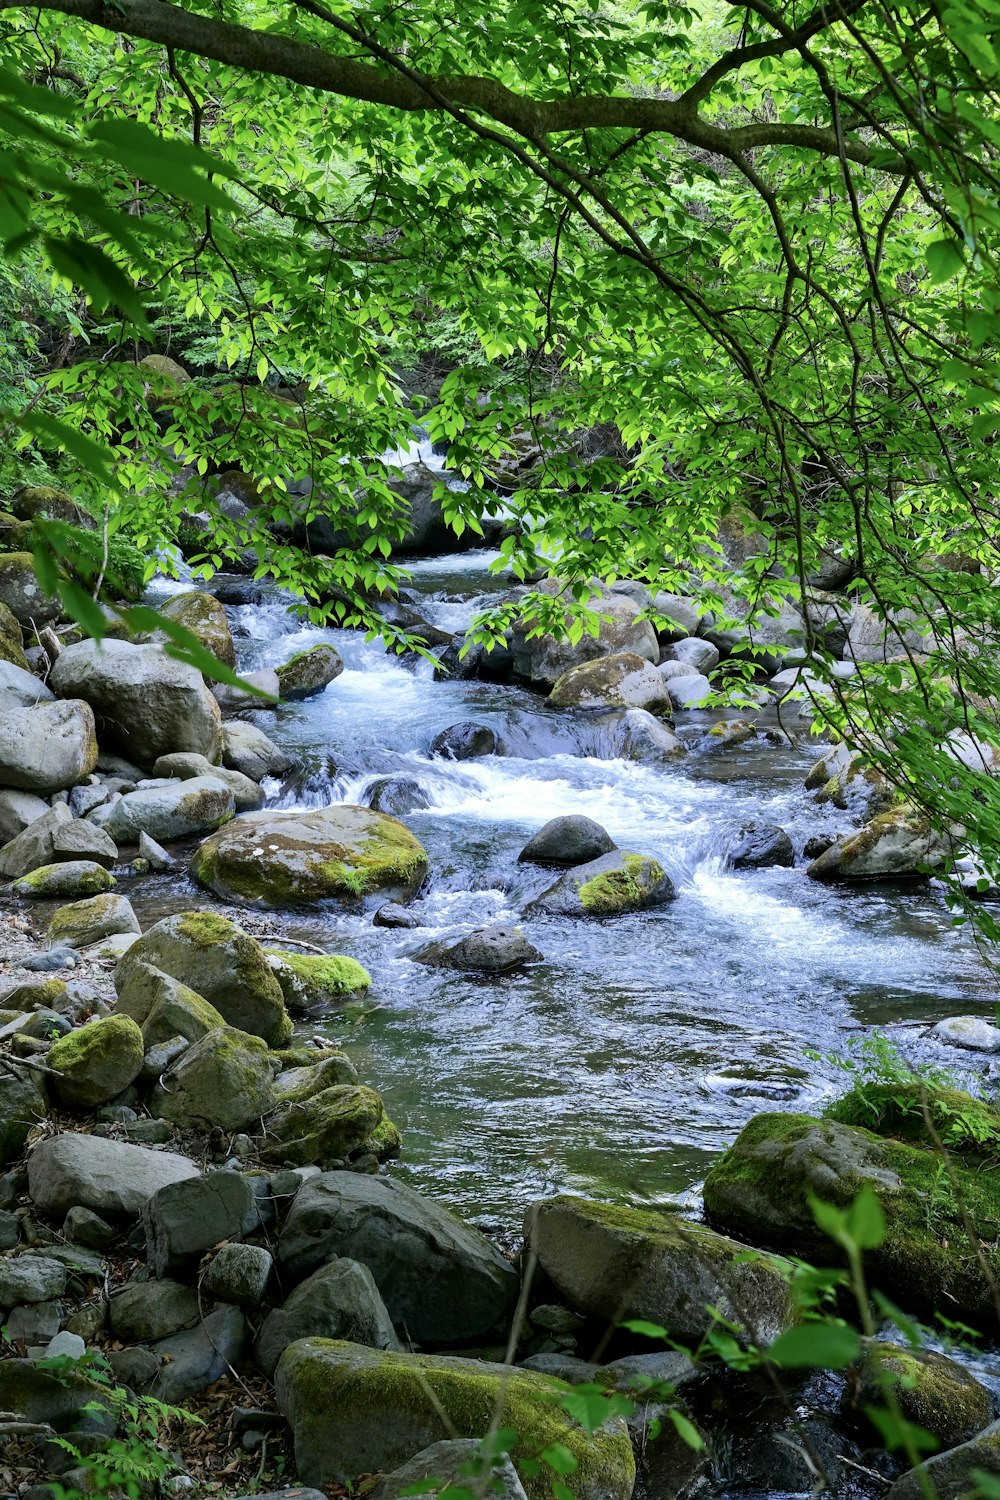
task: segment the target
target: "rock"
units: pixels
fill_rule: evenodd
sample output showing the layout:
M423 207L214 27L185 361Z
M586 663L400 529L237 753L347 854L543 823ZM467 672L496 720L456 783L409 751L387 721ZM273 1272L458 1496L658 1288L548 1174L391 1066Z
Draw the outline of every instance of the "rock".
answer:
M746 1246L670 1212L661 1213L601 1204L565 1195L530 1205L525 1217L526 1243L561 1296L579 1311L618 1323L626 1319L644 1319L666 1328L670 1337L686 1343L699 1341L713 1325L712 1307L754 1342L767 1344L796 1320L794 1306L782 1265L766 1255L752 1256Z
M75 949L83 948L103 938L118 934L139 934L141 930L133 909L126 898L112 894L103 894L63 906L52 915L46 935L49 946L63 945Z
M236 812L255 811L262 807L265 801L265 794L257 783L241 773L212 766L205 757L188 752L181 752L159 757L152 767L152 775L156 777L176 778L182 781L190 781L196 778L213 777L225 783L232 791Z
M609 752L612 757L640 761L666 761L675 759L688 753L685 744L668 726L645 710L633 708L613 716L609 715Z
M45 1118L47 1112L44 1098L38 1086L30 1077L20 1076L11 1071L3 1070L0 1074L0 1166L5 1166L19 1156L33 1127Z
M47 1066L60 1076L49 1079L59 1103L70 1109L89 1109L108 1102L127 1089L141 1071L144 1051L142 1034L136 1023L126 1016L112 1016L96 1019L54 1042L47 1056Z
M463 720L438 734L430 744L430 753L441 758L457 761L496 754L498 747L496 734L490 726Z
M32 708L4 708L0 716L0 783L8 787L47 793L72 786L95 770L97 759L97 744L93 711L87 703L75 699L63 702L44 703Z
M722 657L751 655L763 670L773 673L779 669L790 652L802 649L806 640L805 622L797 604L787 599L756 597L752 609L745 601L733 598L727 602L732 614L738 617L743 614L742 622L732 626L714 626L704 631L706 638L719 649ZM772 607L777 613L769 614L764 611Z
M652 602L652 609L656 615L664 617L667 623L660 633L672 640L697 636L699 631L712 624L713 616L694 600L661 591L655 595Z
M383 1110L381 1097L369 1088L353 1085L338 1085L324 1089L305 1098L281 1104L267 1121L266 1142L260 1153L264 1160L295 1165L317 1164L326 1167L349 1158L361 1150L376 1131L382 1120Z
M238 1239L255 1228L259 1220L254 1192L249 1180L235 1170L217 1170L198 1177L167 1184L159 1189L144 1202L141 1212L142 1224L146 1237L147 1261L154 1276L163 1277L176 1268L189 1267L207 1250L226 1240Z
M119 1385L139 1390L147 1385L154 1379L160 1368L160 1357L151 1350L142 1346L109 1351L106 1357Z
M426 874L427 856L423 846L402 823L366 808L340 804L301 812L276 810L244 815L201 844L192 861L192 873L199 882L227 900L235 897L277 905L365 894L384 887L414 890Z
M527 908L555 915L600 918L660 905L675 899L676 892L672 882L654 858L619 850L568 871Z
M603 827L592 819L579 815L568 815L551 819L531 837L518 856L518 861L550 866L571 867L587 863L615 850L617 846Z
M576 643L547 634L529 639L527 629L515 626L511 641L515 675L550 689L562 674L572 667L612 654L628 652L655 664L659 657L659 648L654 630L649 621L639 619L640 606L625 596L599 592L592 597L590 607L602 617L596 637L585 633ZM543 591L558 594L560 587L556 580L541 586Z
M221 663L232 669L236 664L235 648L224 607L210 594L196 590L175 595L159 608L158 613L164 618L189 630ZM164 631L151 631L142 636L141 640L167 644L171 637Z
M98 1215L80 1205L69 1209L63 1224L62 1233L68 1241L95 1249L102 1249L112 1243L116 1236L114 1228Z
M925 653L932 644L932 638L922 630L915 627L915 615L907 611L898 613L891 623L881 619L869 606L859 603L854 606L847 635L847 644L843 654L845 659L855 662L884 663L905 653Z
M179 362L166 355L151 353L138 362L138 368L152 377L151 383L156 389L169 391L174 388L187 384L192 378Z
M20 961L16 967L32 971L51 971L57 969L74 968L78 961L77 954L71 949L67 947L60 947Z
M395 1180L363 1176L352 1172L328 1172L305 1183L296 1196L279 1239L278 1260L293 1277L302 1278L332 1256L347 1256L369 1267L394 1324L403 1337L423 1343L453 1343L484 1336L511 1313L518 1291L518 1274L487 1239L448 1212Z
M84 819L89 812L109 799L112 793L106 783L96 780L93 774L87 781L79 784L70 790L68 804L75 819Z
M144 858L149 864L153 872L158 873L171 871L176 869L176 861L169 853L146 832L142 831L139 835L138 842L138 851L140 858Z
M776 825L752 823L742 826L735 842L729 850L729 863L733 869L747 869L794 866L794 849L790 838L786 831Z
M406 776L383 776L370 783L365 792L367 803L373 810L396 817L431 806L431 798L429 793L416 777Z
M423 924L419 918L415 916L404 907L396 903L386 902L375 911L372 919L373 925L394 929L410 930L420 928Z
M152 1150L96 1136L66 1133L43 1140L32 1151L27 1165L30 1197L40 1212L59 1221L77 1204L113 1219L138 1217L144 1202L164 1185L199 1176L199 1170L191 1160L178 1154Z
M9 662L24 670L28 670L28 663L23 646L21 629L20 625L8 607L0 600L0 660Z
M0 794L0 846L7 844L49 811L49 806L44 800L36 795L14 789L1 789Z
M292 1029L279 986L262 946L227 919L209 912L185 912L154 923L121 960L114 979L119 996L134 986L139 966L144 964L170 975L215 1007L230 1027L260 1037L271 1046L281 1046L289 1040Z
M277 673L272 669L264 669L253 672L240 673L241 681L245 686L240 688L218 683L213 688L214 695L221 709L231 711L246 709L273 709L277 707L280 689Z
M108 1304L108 1319L113 1337L127 1343L159 1340L197 1323L200 1315L198 1288L167 1279L144 1281L134 1281L115 1291Z
M708 678L696 673L683 676L671 676L665 683L670 700L673 706L679 710L699 708L711 694L713 690Z
M264 1297L273 1267L273 1259L270 1252L262 1246L234 1243L229 1243L218 1250L209 1265L202 1282L205 1291L211 1296L225 1302L258 1309Z
M854 1373L856 1379L848 1387L853 1404L864 1421L866 1408L888 1409L887 1391L891 1393L904 1419L930 1432L945 1450L966 1442L988 1426L995 1412L992 1394L961 1365L944 1355L877 1341L869 1345Z
M178 1036L193 1044L212 1031L225 1026L225 1018L202 997L175 979L150 965L140 962L130 968L127 982L123 986L118 998L117 1014L131 1017L140 1027L145 1052Z
M41 703L55 701L55 696L42 680L31 672L14 663L0 660L0 707L4 710L19 708L31 708Z
M835 752L821 759L811 770L806 779L807 790L817 786L816 774L832 767L829 777L818 783L820 788L815 799L820 806L829 803L851 813L860 820L865 820L892 809L897 805L897 790L882 772L869 764L861 754L843 756ZM839 746L838 751L844 752L847 747Z
M322 1016L346 997L366 992L371 986L371 977L364 967L349 957L338 955L306 955L267 947L266 952L269 964L279 984L287 1008L291 1014L312 1017Z
M80 505L65 491L54 487L28 484L20 486L14 493L10 502L10 508L13 514L23 521L30 521L38 517L53 519L71 525L90 530L97 529L94 517Z
M160 755L178 751L193 751L217 762L222 744L220 709L196 668L168 656L160 645L108 640L101 643L86 640L63 650L52 668L51 685L61 697L84 698L96 713L102 744L143 766L151 765Z
M433 1496L456 1489L479 1493L488 1494L500 1500L526 1500L526 1495L510 1457L504 1454L488 1467L483 1464L481 1439L444 1439L422 1450L383 1479L371 1493L369 1500L400 1500L419 1483L429 1480L441 1481L432 1491L420 1491Z
M42 866L14 882L12 888L14 894L26 899L51 899L65 897L85 897L105 893L115 887L116 881L103 866L93 861L83 860L51 864Z
M63 1312L62 1303L53 1299L33 1302L26 1302L11 1309L5 1321L5 1339L10 1342L22 1342L30 1346L43 1345L58 1332L62 1322Z
M358 1083L358 1076L355 1068L345 1053L333 1051L325 1054L315 1053L322 1060L288 1067L275 1080L274 1087L277 1104L302 1103L329 1088L348 1083Z
M927 872L940 868L951 856L951 844L932 829L928 820L911 807L901 807L879 815L853 834L839 839L808 866L806 873L812 879L826 883L878 880L909 880L922 878Z
M936 1454L902 1476L888 1490L885 1500L922 1500L931 1493L938 1500L960 1500L973 1493L981 1492L973 1476L977 1470L993 1476L1000 1475L1000 1422L995 1422L971 1440L943 1453Z
M31 552L12 552L0 556L0 602L10 613L22 628L40 628L58 618L62 606L57 597L46 595L40 586L35 571Z
M16 1412L30 1422L47 1423L59 1431L74 1429L91 1414L88 1410L95 1402L102 1411L106 1407L107 1389L77 1374L61 1373L57 1376L39 1368L29 1359L5 1358L0 1364L0 1409Z
M1000 1028L981 1017L971 1016L945 1018L932 1028L932 1035L948 1044L972 1050L991 1052L1000 1051Z
M520 929L497 925L475 930L454 943L442 942L429 945L414 956L418 962L470 972L503 973L543 959L542 953L529 942Z
M161 1401L174 1405L204 1390L242 1360L246 1345L246 1324L242 1313L236 1307L222 1306L207 1316L197 1328L177 1334L156 1344L153 1351L161 1358L160 1369L148 1393Z
M154 1116L181 1124L195 1122L202 1127L217 1126L224 1130L237 1131L256 1123L273 1109L274 1101L268 1048L260 1038L227 1026L212 1031L187 1049L164 1071L150 1098L149 1107Z
M283 1350L300 1339L311 1337L342 1340L378 1349L398 1350L400 1345L384 1303L368 1267L348 1258L338 1258L322 1266L295 1289L281 1308L271 1311L265 1319L255 1347L255 1358L260 1369L271 1380Z
M221 777L214 773L147 789L139 789L97 808L91 816L93 822L119 843L134 843L143 832L155 839L173 839L205 834L216 829L233 817L236 807L232 787Z
M549 1398L564 1387L544 1376L518 1369L504 1370L478 1360L372 1350L350 1343L305 1338L287 1348L276 1371L277 1403L293 1428L297 1472L305 1482L320 1485L345 1482L362 1472L390 1470L433 1442L452 1437L481 1439L490 1429L497 1411L520 1438L512 1458L527 1457L557 1441L577 1460L572 1476L575 1500L630 1500L635 1476L634 1461L625 1423L614 1417L590 1437ZM527 1470L522 1477L531 1500L547 1498L550 1484L542 1472L529 1476Z
M53 1336L47 1345L43 1356L45 1360L70 1359L76 1361L81 1360L86 1353L86 1343L80 1336L67 1330L63 1330Z
M68 1278L68 1269L58 1261L37 1255L24 1254L17 1256L8 1256L0 1261L0 1307L8 1308L27 1303L37 1303L59 1298L65 1289Z
M344 663L338 652L331 645L321 644L299 653L277 668L280 697L285 700L300 700L319 694L344 671Z
M671 702L667 684L650 661L632 652L623 652L580 663L560 675L553 685L549 701L554 706L586 709L639 708L669 717Z
M269 776L280 776L293 769L297 763L295 757L280 748L255 726L244 722L234 721L225 724L223 728L223 764L226 768L240 773L258 782Z
M115 864L118 858L118 849L109 835L89 821L76 819L60 823L52 834L52 861L74 862L84 858L109 868Z
M670 649L670 659L689 668L691 673L706 677L720 662L720 652L711 642L695 637L685 637L673 643Z
M950 1168L964 1203L961 1213L953 1196L940 1193L937 1153L837 1121L775 1112L753 1118L727 1152L712 1163L704 1184L705 1209L711 1221L730 1233L815 1262L830 1263L838 1252L816 1227L809 1203L809 1193L842 1208L852 1203L863 1185L869 1184L877 1196L888 1226L884 1242L864 1255L869 1285L889 1288L894 1301L918 1309L940 1307L946 1300L953 1316L974 1324L991 1323L996 1314L978 1257L982 1253L994 1276L1000 1275L1000 1254L991 1226L1000 1219L1000 1191L974 1157L967 1163L959 1152L950 1152ZM969 1245L965 1223L971 1225L980 1242L975 1250Z

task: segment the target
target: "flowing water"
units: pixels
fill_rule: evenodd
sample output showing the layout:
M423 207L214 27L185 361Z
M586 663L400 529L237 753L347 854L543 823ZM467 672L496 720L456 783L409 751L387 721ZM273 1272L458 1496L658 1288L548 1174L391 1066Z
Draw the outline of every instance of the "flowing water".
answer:
M302 627L276 596L229 611L243 670L274 664L319 641L334 642L346 669L320 696L253 716L276 741L301 753L307 767L291 789L270 785L271 798L291 806L365 801L373 779L393 772L417 778L431 805L404 817L430 853L430 881L413 910L424 925L413 932L374 927L369 913L334 908L275 920L288 933L361 960L374 976L366 1015L322 1022L325 1033L345 1044L405 1135L401 1172L482 1223L513 1232L527 1201L558 1190L660 1203L689 1194L748 1118L763 1109L817 1110L843 1083L843 1073L818 1054L844 1053L863 1027L882 1026L917 1053L961 1069L971 1057L931 1045L912 1024L959 1013L992 1013L994 984L965 931L955 929L935 888L832 890L807 880L803 867L737 873L726 867L725 848L740 824L752 818L783 825L800 851L809 835L850 825L844 813L818 808L801 784L817 747L777 748L762 737L722 752L701 749L708 715L680 715L692 753L667 767L603 758L599 720L555 709L523 688L433 679L428 664L403 661L355 633ZM601 922L522 916L522 906L554 876L516 862L525 840L548 819L583 812L603 824L621 847L657 856L678 887L679 899L662 909ZM413 961L428 941L494 922L520 923L545 961L511 977L466 976ZM486 571L492 555L472 553L413 566L425 618L447 630L463 629L482 595L504 583ZM428 747L437 732L467 718L493 726L507 753L462 763L430 758ZM175 887L169 898L175 910L192 895Z

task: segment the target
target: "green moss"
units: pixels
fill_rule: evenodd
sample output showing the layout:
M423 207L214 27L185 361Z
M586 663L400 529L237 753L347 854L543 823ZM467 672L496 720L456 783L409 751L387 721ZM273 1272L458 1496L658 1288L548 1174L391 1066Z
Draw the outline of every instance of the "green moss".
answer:
M644 899L645 892L639 882L639 877L647 870L653 882L663 880L664 873L660 865L654 860L648 860L642 856L626 854L621 868L597 876L578 887L578 895L584 910L590 915L608 915L616 913L628 906L639 903Z
M95 1020L56 1040L52 1045L46 1059L48 1067L60 1076L52 1085L61 1102L70 1107L89 1108L106 1102L121 1093L138 1075L143 1063L144 1049L142 1034L137 1024L130 1017L114 1015Z
M371 976L363 966L350 957L339 955L305 955L274 948L266 948L264 952L278 963L272 967L288 1006L310 1008L341 997L366 992L371 986Z
M826 1117L846 1124L861 1126L882 1135L930 1148L936 1147L935 1134L952 1150L981 1156L995 1154L1000 1144L1000 1111L956 1087L915 1078L911 1080L883 1083L861 1082L824 1110Z
M210 912L184 912L177 917L177 931L180 936L199 947L207 947L226 942L232 938L235 926L227 919Z
M42 897L46 895L72 895L86 897L107 893L115 888L116 881L109 871L93 862L67 862L42 866L15 881L12 886L14 893L23 897ZM92 867L73 876L71 890L65 882L68 878L67 864L89 863Z
M402 1133L392 1120L383 1115L383 1119L365 1143L366 1149L381 1162L400 1157L402 1150Z
M267 1140L262 1153L262 1159L296 1165L320 1165L347 1158L359 1151L381 1122L383 1112L381 1097L374 1091L361 1085L340 1085L323 1089L302 1100L290 1104L283 1098L274 1114L269 1118Z
M859 1368L859 1403L863 1408L871 1405L886 1409L887 1393L891 1391L905 1419L918 1424L947 1448L966 1441L984 1428L993 1416L993 1403L989 1392L965 1370L946 1357L893 1345L874 1343L868 1349Z

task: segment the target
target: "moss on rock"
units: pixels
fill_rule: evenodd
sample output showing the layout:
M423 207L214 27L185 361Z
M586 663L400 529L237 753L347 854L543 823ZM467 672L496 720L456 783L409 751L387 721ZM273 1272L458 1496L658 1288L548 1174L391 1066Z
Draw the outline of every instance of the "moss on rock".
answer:
M651 857L620 850L616 850L567 872L531 905L537 909L551 914L597 918L617 915L664 903L675 898L676 890L659 863Z
M853 1386L854 1404L862 1417L869 1406L883 1410L887 1409L887 1394L891 1392L904 1418L930 1432L945 1449L967 1441L986 1426L993 1416L993 1399L990 1392L967 1371L950 1358L928 1351L908 1348L886 1343L872 1343L856 1369Z
M269 1050L260 1038L227 1026L211 1031L187 1050L159 1082L150 1101L151 1111L160 1118L187 1125L218 1126L225 1130L242 1130L273 1110L274 1100Z
M352 958L338 955L322 956L301 954L273 948L265 948L271 967L281 988L286 1005L291 1013L312 1016L321 1014L344 997L366 992L371 987L371 977L366 969Z
M323 691L327 685L343 672L344 664L338 652L330 645L320 644L295 655L277 669L277 673L281 699L298 700L313 696Z
M860 1126L881 1135L929 1148L936 1147L935 1135L940 1137L951 1151L980 1156L994 1156L1000 1146L1000 1110L956 1087L915 1078L888 1083L861 1083L826 1107L825 1117L845 1124Z
M107 893L115 888L116 880L106 868L91 860L78 860L41 866L15 881L12 886L13 893L23 898L42 899L57 897L87 897Z
M49 923L46 936L50 945L62 944L75 948L85 947L104 938L118 934L139 934L141 929L130 904L125 898L114 894L103 894L69 904L54 913Z
M369 1088L357 1085L342 1085L326 1088L295 1102L283 1102L267 1122L267 1139L261 1154L265 1160L299 1165L326 1164L347 1159L359 1151L381 1122L383 1111L381 1097Z
M47 1064L58 1076L50 1081L60 1103L70 1109L93 1108L108 1102L127 1089L141 1071L144 1054L142 1033L135 1021L125 1016L109 1016L92 1021L54 1042L48 1053Z

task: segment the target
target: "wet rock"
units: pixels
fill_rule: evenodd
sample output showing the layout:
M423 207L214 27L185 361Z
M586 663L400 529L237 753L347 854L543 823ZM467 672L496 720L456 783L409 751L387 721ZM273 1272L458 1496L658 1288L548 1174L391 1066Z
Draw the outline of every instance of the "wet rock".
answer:
M33 1127L46 1117L47 1110L44 1098L38 1085L30 1078L5 1069L0 1074L0 1166L5 1166L19 1156Z
M80 1205L112 1219L138 1217L144 1202L166 1184L199 1176L198 1168L187 1157L90 1135L64 1133L39 1142L30 1155L28 1165L28 1185L31 1199L41 1213L60 1221L73 1206Z
M561 1296L582 1313L616 1322L637 1318L656 1323L681 1342L698 1341L714 1323L709 1308L715 1308L755 1342L768 1343L796 1319L783 1267L767 1256L749 1257L747 1246L673 1214L606 1205L563 1195L531 1205L525 1216L525 1240Z
M689 668L691 673L706 677L720 662L720 652L710 641L691 636L677 641L669 648L669 659Z
M222 738L220 709L196 668L168 656L159 645L107 640L101 643L86 640L63 650L53 667L50 683L61 697L82 698L93 707L103 744L145 767L162 755L176 751L194 751L215 762L221 754Z
M244 1357L247 1339L245 1319L237 1307L223 1306L207 1316L198 1327L159 1342L153 1347L162 1362L148 1393L169 1404L176 1404L204 1390L225 1374Z
M388 902L377 908L372 919L373 925L382 927L408 930L418 928L424 925L420 920L405 908L396 903Z
M138 789L96 809L90 819L118 843L135 843L143 832L156 840L169 840L204 834L216 829L233 817L237 806L232 788L222 776L214 773L180 781L172 780L162 785Z
M422 1450L383 1479L372 1492L369 1500L399 1500L417 1484L429 1480L441 1481L428 1495L437 1495L449 1489L464 1489L478 1494L478 1485L486 1485L484 1492L503 1500L526 1500L526 1495L510 1457L504 1454L487 1469L483 1464L480 1439L444 1439Z
M0 794L0 848L14 839L39 818L44 817L49 810L48 804L40 797L34 794L14 789L1 789Z
M343 955L310 955L266 948L267 960L280 986L288 1011L295 1015L316 1017L326 1014L346 997L367 992L371 985L371 976L361 964Z
M27 899L51 899L65 897L77 898L106 893L114 888L116 882L105 867L93 861L67 861L40 867L14 882L12 889L14 894Z
M197 590L175 595L159 608L158 613L164 618L189 630L225 667L234 668L236 664L235 649L225 610L220 602L211 595ZM142 636L142 640L167 644L171 637L164 631L151 631Z
M143 1047L146 1052L178 1036L190 1043L198 1041L212 1031L226 1025L224 1017L202 997L170 976L146 963L138 963L129 970L129 976L118 998L117 1013L132 1018L141 1028Z
M876 1438L881 1436L866 1417L866 1408L887 1409L890 1391L905 1420L916 1424L932 1434L943 1448L952 1448L968 1441L987 1426L994 1414L993 1395L962 1366L946 1356L887 1343L872 1343L853 1373L856 1381L849 1386L853 1405L862 1421L867 1422Z
M8 1256L0 1262L0 1307L10 1308L21 1304L42 1302L59 1298L65 1289L68 1278L67 1268L56 1260L31 1254Z
M810 837L806 842L803 849L804 857L811 861L816 859L823 854L836 843L836 836L828 834L818 834Z
M885 775L866 761L862 755L845 755L846 747L840 746L837 751L826 757L813 767L806 779L807 789L813 789L815 775L824 769L831 768L829 776L820 783L815 800L820 806L829 803L862 819L867 819L892 809L898 800L896 790Z
M119 1289L111 1296L108 1306L108 1320L114 1338L127 1342L142 1343L161 1339L197 1324L200 1314L197 1288L168 1279L133 1282Z
M959 1016L945 1019L937 1023L932 1029L932 1035L942 1042L971 1050L990 1052L1000 1051L1000 1028L981 1017L971 1016Z
M239 1239L257 1226L258 1218L255 1195L249 1180L236 1171L218 1170L206 1175L165 1185L147 1199L142 1207L142 1223L146 1238L148 1265L155 1276L162 1277L177 1267L189 1267L208 1249L226 1240Z
M175 778L183 782L189 782L197 778L212 778L222 781L232 791L236 812L256 811L264 805L265 794L256 782L239 772L213 766L204 756L183 752L160 757L154 764L152 771L154 777Z
M350 1258L337 1258L322 1266L295 1289L281 1308L271 1311L265 1319L255 1347L256 1362L266 1376L272 1378L280 1356L288 1346L302 1338L338 1339L378 1349L398 1350L400 1345L387 1310L369 1268Z
M89 1109L114 1099L129 1086L141 1071L144 1051L142 1034L137 1024L126 1016L115 1015L96 1019L54 1042L47 1056L47 1065L58 1077L49 1080L60 1104L69 1109Z
M327 1088L303 1098L279 1105L267 1121L267 1137L260 1154L264 1160L299 1165L317 1164L326 1167L349 1158L362 1149L376 1131L383 1118L382 1100L378 1094L364 1086L343 1084Z
M790 838L786 831L777 825L752 823L741 828L736 841L730 848L729 861L733 869L747 869L779 867L790 867L794 865L794 849Z
M251 672L240 673L241 681L246 686L238 688L230 685L218 683L213 685L214 697L222 710L234 712L247 709L272 710L278 706L280 690L277 672L269 668Z
M140 858L145 859L153 872L158 873L167 872L176 869L176 861L168 852L145 831L141 831L138 840L138 850Z
M464 721L454 725L438 734L431 743L430 753L441 758L458 761L496 754L498 749L497 738L493 729L488 726L470 721Z
M673 760L688 753L685 744L666 724L645 710L633 708L614 716L608 716L609 738L609 752L612 757L638 761L666 761Z
M586 709L639 708L669 717L671 702L667 684L653 665L645 658L630 652L622 652L582 663L561 674L552 687L549 702L555 706Z
M826 883L878 880L909 880L923 878L927 873L943 866L951 855L951 843L933 830L928 820L911 807L901 807L881 814L855 833L840 839L808 866L806 873L812 879Z
M678 710L699 708L710 696L713 690L708 678L699 674L690 673L683 676L670 676L665 683L672 706Z
M416 777L406 776L386 776L375 779L367 789L368 804L376 811L398 817L415 810L424 809L432 805L429 793Z
M223 764L226 768L239 772L254 781L261 782L266 776L280 776L293 769L297 763L295 757L279 747L254 725L233 720L223 726Z
M321 692L344 671L344 663L338 652L331 645L321 644L299 653L277 668L280 697L285 700L299 700L314 696Z
M676 892L672 882L654 858L619 850L570 870L527 908L555 915L596 918L608 917L663 904L676 898Z
M237 1131L255 1124L273 1109L272 1073L268 1048L260 1038L227 1026L212 1031L187 1049L161 1076L150 1098L149 1107L154 1116L182 1125L194 1123L203 1128L217 1126L226 1131Z
M273 1259L270 1252L262 1246L234 1243L229 1243L218 1250L209 1265L202 1282L205 1291L211 1296L221 1301L247 1307L260 1308L273 1268Z
M468 972L503 973L543 959L542 953L531 944L520 929L503 926L493 926L475 930L454 943L444 942L431 944L414 955L417 961L428 965L452 968Z
M580 815L568 815L551 819L531 837L518 856L519 862L562 867L571 867L587 863L615 850L617 846L604 828L594 820Z
M518 1274L487 1239L453 1215L397 1181L345 1172L329 1172L305 1182L294 1200L279 1241L278 1258L287 1273L302 1278L332 1256L346 1256L369 1266L395 1327L408 1338L423 1343L457 1342L484 1336L511 1312L518 1292Z
M975 1484L974 1471L978 1470L990 1475L1000 1475L1000 1422L994 1422L977 1436L965 1443L930 1458L898 1479L887 1492L886 1500L923 1500L929 1492L939 1500L960 1500L971 1493Z
M97 760L97 744L93 711L85 701L46 702L34 708L4 708L0 718L0 782L7 787L46 793L73 786L94 770Z
M402 823L366 808L340 804L304 812L267 811L245 815L203 843L192 860L192 873L199 882L224 898L237 897L279 905L335 897L356 897L388 886L414 890L426 874L427 856L423 846Z
M112 894L103 894L64 906L52 915L45 938L50 946L65 946L75 949L83 948L106 937L119 934L139 934L141 930L133 909L126 898Z

